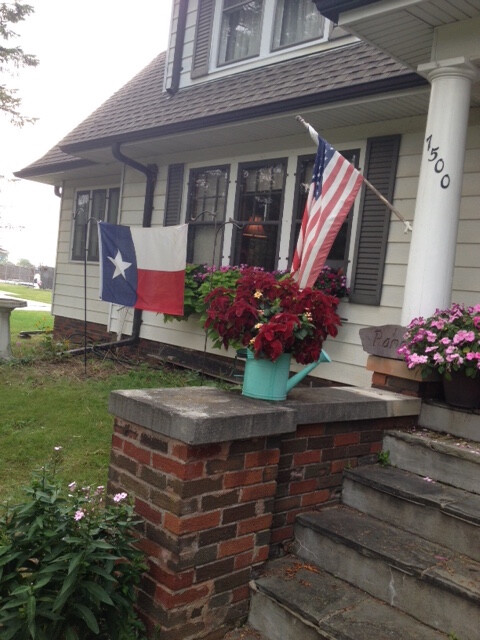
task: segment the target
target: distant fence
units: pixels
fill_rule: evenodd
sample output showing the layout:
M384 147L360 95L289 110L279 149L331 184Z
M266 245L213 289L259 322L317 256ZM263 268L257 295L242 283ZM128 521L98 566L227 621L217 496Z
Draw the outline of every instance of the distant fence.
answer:
M53 285L54 273L55 271L53 267L48 267L42 266L37 268L33 267L22 266L14 265L10 263L3 264L0 264L0 281L6 281L30 285L33 286L35 273L39 273L40 275L42 285L41 286L42 289L52 289Z

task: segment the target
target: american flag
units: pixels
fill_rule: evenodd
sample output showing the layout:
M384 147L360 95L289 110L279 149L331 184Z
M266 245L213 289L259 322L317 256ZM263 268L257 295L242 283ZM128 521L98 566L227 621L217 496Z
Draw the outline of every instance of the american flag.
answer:
M312 182L310 186L298 240L292 263L291 272L301 289L313 286L326 260L333 243L355 199L363 180L362 176L353 165L327 142L318 136L319 144L314 166Z

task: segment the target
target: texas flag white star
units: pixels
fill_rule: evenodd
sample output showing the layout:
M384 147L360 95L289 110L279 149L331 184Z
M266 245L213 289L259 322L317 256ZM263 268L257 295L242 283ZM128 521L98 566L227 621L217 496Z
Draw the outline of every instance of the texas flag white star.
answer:
M125 272L131 265L131 263L124 261L122 256L120 250L117 250L117 254L116 254L115 258L108 256L108 259L112 262L115 267L115 270L112 279L116 278L121 274L125 280L126 279Z

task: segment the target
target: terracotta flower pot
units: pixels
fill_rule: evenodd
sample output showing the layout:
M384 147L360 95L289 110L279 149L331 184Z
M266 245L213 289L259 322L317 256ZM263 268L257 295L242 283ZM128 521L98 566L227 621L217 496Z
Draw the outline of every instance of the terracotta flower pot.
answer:
M445 376L443 378L443 385L445 401L449 404L456 407L474 410L475 409L480 409L480 376L473 378L468 377L461 371L451 371L451 380L447 380Z

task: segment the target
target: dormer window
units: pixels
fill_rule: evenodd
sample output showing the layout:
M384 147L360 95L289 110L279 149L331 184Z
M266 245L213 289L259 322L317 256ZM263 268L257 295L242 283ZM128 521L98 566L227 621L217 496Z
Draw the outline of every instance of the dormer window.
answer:
M219 65L245 59L259 54L260 50L261 31L262 21L263 0L240 1L236 0L225 0L223 9L220 40Z
M323 34L324 24L324 19L318 11L312 0L277 0L276 4L273 33L272 50L274 50L298 44L319 38Z
M283 50L289 48L297 48L310 42L325 39L325 20L317 10L312 0L221 0L216 6L213 47L218 56L210 58L210 72L232 64L245 62L249 64L259 60L283 54ZM196 33L204 35L209 17L202 3ZM196 57L199 51L200 40L198 39L194 56L194 70L192 77L201 75L198 71L200 67ZM203 47L202 52L204 57L209 56L202 38Z

